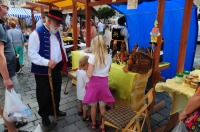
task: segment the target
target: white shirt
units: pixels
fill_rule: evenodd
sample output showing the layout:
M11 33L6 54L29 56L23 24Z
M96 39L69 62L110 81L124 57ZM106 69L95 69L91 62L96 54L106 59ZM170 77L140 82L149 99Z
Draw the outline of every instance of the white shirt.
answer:
M110 42L112 38L112 35L110 30L108 29L106 29L105 32L104 37L104 41L106 45L110 46Z
M43 25L43 20L41 18L36 24L36 28L37 28Z
M38 35L39 34L35 31L33 31L30 35L29 39L28 50L28 54L31 61L33 63L37 65L46 66L48 66L49 60L49 59L45 59L45 58L39 55L40 43ZM50 60L53 60L57 62L57 63L61 61L62 60L62 56L60 48L60 45L58 40L55 35L51 33L50 39ZM62 37L61 39L62 43L62 47L64 51L65 55L66 55L66 50L65 52L64 44L62 40ZM67 58L66 56L66 59L68 62Z
M87 71L78 69L76 73L77 73L77 99L82 100L83 100L86 93L86 89L85 88L86 84L89 80L87 76L86 77L86 72Z
M105 62L105 66L104 66L100 68L99 67L97 63L97 66L94 67L93 76L107 77L108 75L109 70L112 63L112 57L108 54L107 58ZM88 61L90 64L94 65L94 55L90 55Z
M100 22L98 24L98 32L103 32L104 26L104 24Z

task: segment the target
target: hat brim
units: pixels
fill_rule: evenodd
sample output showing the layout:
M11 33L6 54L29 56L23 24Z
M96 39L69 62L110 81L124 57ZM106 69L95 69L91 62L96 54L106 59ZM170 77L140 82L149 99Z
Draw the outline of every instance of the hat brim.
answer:
M58 24L63 24L63 21L62 20L58 20L52 17L48 16L46 16L53 20Z

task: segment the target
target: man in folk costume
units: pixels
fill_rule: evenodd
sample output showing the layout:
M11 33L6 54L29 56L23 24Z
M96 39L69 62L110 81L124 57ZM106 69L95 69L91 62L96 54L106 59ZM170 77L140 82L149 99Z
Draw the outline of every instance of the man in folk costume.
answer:
M63 42L59 33L58 29L62 20L62 14L60 11L54 10L50 10L46 18L46 22L41 26L31 33L29 40L28 54L32 63L31 72L35 74L36 88L36 95L39 106L39 110L38 113L42 118L42 122L44 126L48 126L50 124L49 115L54 115L53 108L52 100L51 96L51 92L48 75L48 68L52 68L52 82L53 86L55 103L56 107L56 112L57 116L66 116L66 113L59 110L60 95L61 89L62 78L61 77L61 69L63 72L67 72L67 59L65 50Z
M118 21L118 25L113 26L112 33L112 39L110 45L110 49L112 49L112 55L114 58L114 56L117 52L118 51L129 51L128 48L128 38L129 36L128 31L125 25L126 20L125 17L126 16L123 16L119 18ZM126 43L125 44L125 45L122 44Z

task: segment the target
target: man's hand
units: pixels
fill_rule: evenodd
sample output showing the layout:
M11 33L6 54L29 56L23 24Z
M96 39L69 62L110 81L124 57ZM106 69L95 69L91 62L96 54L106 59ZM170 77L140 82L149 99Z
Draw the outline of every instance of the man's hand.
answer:
M13 84L11 80L10 79L10 78L6 79L3 79L4 86L9 90L13 88Z
M48 67L52 69L56 66L57 63L55 61L51 60L50 60L48 64Z

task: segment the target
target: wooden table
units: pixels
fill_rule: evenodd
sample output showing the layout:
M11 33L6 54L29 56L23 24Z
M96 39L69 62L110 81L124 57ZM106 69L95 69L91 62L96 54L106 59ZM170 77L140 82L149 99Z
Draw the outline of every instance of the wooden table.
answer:
M185 84L184 82L180 84L175 82L175 78L171 79L166 80L166 82L157 83L156 87L155 88L156 92L168 92L172 100L172 106L170 112L170 120L166 127L165 131L167 131L171 129L175 125L178 120L178 112L182 111L186 106L188 102L188 101L194 94L196 90L196 89L191 88L190 85ZM200 77L200 70L194 70L196 71L192 71L191 74L198 74ZM200 78L199 79L200 81Z

